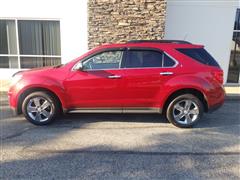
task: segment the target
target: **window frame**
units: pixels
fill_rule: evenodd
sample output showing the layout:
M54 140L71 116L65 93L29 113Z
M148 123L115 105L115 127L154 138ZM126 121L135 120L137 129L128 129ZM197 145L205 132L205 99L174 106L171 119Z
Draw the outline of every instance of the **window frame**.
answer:
M93 69L81 70L85 72L90 71L97 71L112 70L137 69L145 69L162 68L174 68L178 66L179 64L179 63L176 59L166 52L161 50L157 48L153 48L137 47L120 47L118 48L107 48L99 50L98 51L83 58L78 61L72 66L71 71L78 71L78 67L79 63L83 63L82 64L86 61L90 60L92 57L105 52L114 51L123 51L123 53L119 68L111 69ZM156 51L162 53L167 56L175 62L176 63L172 66L164 67L165 66L159 67L142 67L130 68L124 67L124 63L125 65L128 50L145 50ZM164 65L164 59L162 61L162 65ZM165 57L163 55L162 58L164 58Z
M14 21L15 25L16 35L16 45L17 51L16 49L16 54L0 54L0 57L16 57L17 59L18 68L1 68L0 66L0 69L29 69L27 68L21 68L21 57L25 57L44 58L60 58L61 63L62 61L62 54L60 51L60 55L34 55L20 54L19 34L18 27L18 21L55 21L59 22L60 26L60 48L61 46L61 19L53 18L0 18L0 20L10 21Z

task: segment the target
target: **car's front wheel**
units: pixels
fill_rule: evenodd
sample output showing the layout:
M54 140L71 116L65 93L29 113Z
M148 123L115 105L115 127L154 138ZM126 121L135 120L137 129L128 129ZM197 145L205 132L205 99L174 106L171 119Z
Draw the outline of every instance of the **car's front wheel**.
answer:
M191 94L183 94L173 99L170 104L169 104L166 112L166 116L169 121L173 124L178 127L186 128L191 127L202 117L203 113L203 105L201 101L195 96Z
M51 123L59 112L59 107L57 102L54 97L47 93L48 92L43 92L42 91L38 92L34 92L28 95L24 100L22 106L22 111L26 119L32 123L36 125L45 125Z

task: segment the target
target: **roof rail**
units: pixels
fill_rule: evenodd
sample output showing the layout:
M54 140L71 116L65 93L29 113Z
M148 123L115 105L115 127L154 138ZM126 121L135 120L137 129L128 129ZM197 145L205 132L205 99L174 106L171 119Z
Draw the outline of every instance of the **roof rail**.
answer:
M131 40L126 43L168 43L183 44L192 44L190 42L181 40Z

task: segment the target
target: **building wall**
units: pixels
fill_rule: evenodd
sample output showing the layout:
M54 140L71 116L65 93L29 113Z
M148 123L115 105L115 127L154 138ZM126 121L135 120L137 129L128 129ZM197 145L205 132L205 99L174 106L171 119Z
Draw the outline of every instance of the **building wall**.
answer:
M239 4L239 1L200 1L196 0L188 1L180 1L168 0L167 3L166 28L165 29L165 39L183 39L197 44L201 44L205 45L206 49L212 54L222 67L224 71L224 78L226 83L230 56L230 52L232 39L235 16L236 10Z
M0 14L0 18L4 18L34 19L60 19L61 43L61 47L62 63L65 63L79 56L88 50L87 41L87 0L70 0L72 1L46 0L37 1L29 0L0 0L1 8ZM0 69L0 79L7 79L15 72L20 70L18 69Z
M114 42L115 43L121 42L125 42L129 40L146 39L162 39L164 35L165 18L166 8L166 0L102 0L89 0L88 9L89 10L88 25L89 29L88 36L89 47L92 48L101 44Z

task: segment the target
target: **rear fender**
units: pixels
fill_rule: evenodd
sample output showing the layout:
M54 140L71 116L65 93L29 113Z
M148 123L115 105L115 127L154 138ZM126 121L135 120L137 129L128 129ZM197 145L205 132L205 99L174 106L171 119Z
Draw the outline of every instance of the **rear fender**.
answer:
M213 89L212 85L207 81L201 78L200 78L193 76L189 76L185 75L185 77L181 76L176 76L176 77L171 79L165 83L164 87L165 87L161 92L161 94L164 94L164 96L160 96L161 98L160 103L161 101L160 107L162 107L163 108L166 102L171 95L176 92L180 90L187 89L193 89L198 91L202 93L207 103L208 101L208 95L211 90L212 89Z

